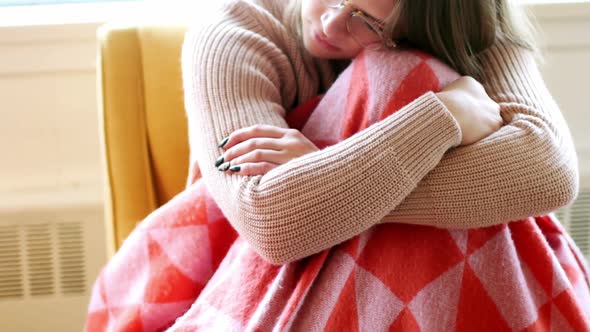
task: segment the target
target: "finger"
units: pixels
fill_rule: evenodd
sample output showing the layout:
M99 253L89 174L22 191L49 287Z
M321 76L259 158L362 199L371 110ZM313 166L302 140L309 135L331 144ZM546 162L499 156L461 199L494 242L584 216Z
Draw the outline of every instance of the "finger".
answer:
M241 156L253 151L258 150L272 150L279 151L283 149L280 140L273 138L265 138L255 137L239 143L234 146L229 148L223 153L223 157L225 161L233 160Z
M278 138L282 137L289 128L284 128L266 124L259 124L247 127L236 130L223 140L219 145L226 150L239 143L255 137L259 137ZM225 142L225 144L221 144Z
M279 165L267 162L262 162L260 163L246 163L232 166L227 172L231 173L245 176L264 175L269 171L279 166Z
M289 161L286 154L282 151L269 150L263 149L256 149L233 159L228 159L225 161L230 161L232 165L238 165L246 163L253 163L268 162L276 164L283 164Z

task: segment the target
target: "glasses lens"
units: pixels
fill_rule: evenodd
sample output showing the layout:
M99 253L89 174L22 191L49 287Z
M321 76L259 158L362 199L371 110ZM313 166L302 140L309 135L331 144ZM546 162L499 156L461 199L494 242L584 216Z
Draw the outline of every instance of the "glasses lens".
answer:
M372 26L366 19L359 15L352 14L347 21L348 29L355 40L362 46L368 48L379 48L382 44L382 39L379 33L376 29L376 27Z

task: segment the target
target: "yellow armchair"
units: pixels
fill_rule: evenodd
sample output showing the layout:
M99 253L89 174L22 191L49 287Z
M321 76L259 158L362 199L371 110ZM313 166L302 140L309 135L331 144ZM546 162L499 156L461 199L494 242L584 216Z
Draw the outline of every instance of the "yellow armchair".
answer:
M98 29L98 64L97 68L101 142L106 180L105 216L111 254L117 249L139 221L184 189L188 168L188 143L187 124L184 110L180 60L181 47L186 27L156 25L134 26L117 26L107 24Z

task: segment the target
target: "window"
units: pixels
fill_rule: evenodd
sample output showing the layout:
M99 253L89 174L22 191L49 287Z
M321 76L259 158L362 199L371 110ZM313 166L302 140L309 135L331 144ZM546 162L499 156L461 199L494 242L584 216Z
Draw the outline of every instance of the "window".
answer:
M130 1L128 0L0 0L0 6L26 6L37 5L60 4L83 3L94 2L115 2Z

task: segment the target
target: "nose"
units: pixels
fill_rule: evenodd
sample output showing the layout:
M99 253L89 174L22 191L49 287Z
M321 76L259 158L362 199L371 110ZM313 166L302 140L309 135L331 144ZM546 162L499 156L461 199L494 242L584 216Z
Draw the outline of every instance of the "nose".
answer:
M322 14L320 18L322 26L323 32L327 37L332 38L340 35L346 32L346 21L349 15L349 8L345 7L336 9L334 8L326 8L326 11Z

